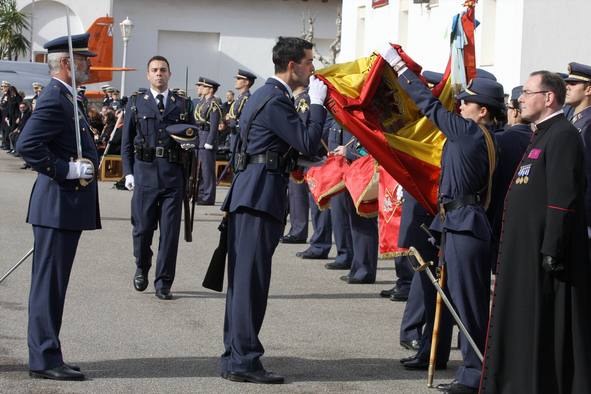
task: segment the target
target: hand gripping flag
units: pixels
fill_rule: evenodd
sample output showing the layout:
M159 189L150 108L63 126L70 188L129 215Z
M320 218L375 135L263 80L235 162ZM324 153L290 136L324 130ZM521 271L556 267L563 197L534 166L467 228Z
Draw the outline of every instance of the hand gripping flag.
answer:
M399 81L394 72L379 55L375 54L349 63L334 65L318 71L316 75L327 83L328 91L326 105L340 124L349 130L388 173L424 207L433 215L437 212L437 194L441 155L445 137L430 120L420 113L413 101L399 85L404 81ZM452 81L452 66L457 68L454 62L463 62L466 79L469 80L475 76L474 49L474 5L472 1L468 6L468 10L459 17L455 18L452 41L456 48L455 55L450 57L443 80L431 90L440 100L447 109L453 110L455 106L455 94L465 81ZM410 58L398 45L394 45L409 68L419 76L422 68ZM461 37L463 45L456 45Z

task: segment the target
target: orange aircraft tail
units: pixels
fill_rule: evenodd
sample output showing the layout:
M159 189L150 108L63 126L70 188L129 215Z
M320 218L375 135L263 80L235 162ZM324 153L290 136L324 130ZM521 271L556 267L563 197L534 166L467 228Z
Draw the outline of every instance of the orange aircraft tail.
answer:
M106 16L96 19L87 31L90 35L88 46L90 51L96 53L96 57L92 58L92 66L109 69L107 70L91 70L86 84L110 81L113 79L112 73L113 63L113 37L112 33L113 21L113 17Z

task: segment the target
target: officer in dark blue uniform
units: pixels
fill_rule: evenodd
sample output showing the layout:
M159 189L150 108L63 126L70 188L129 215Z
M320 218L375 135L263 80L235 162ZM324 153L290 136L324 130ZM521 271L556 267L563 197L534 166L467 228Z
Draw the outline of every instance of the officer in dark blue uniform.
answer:
M133 230L133 245L137 268L133 279L134 287L137 291L144 291L148 284L147 274L152 264L152 252L151 247L154 230L160 225L160 235L154 283L157 298L165 300L172 299L171 288L175 275L181 218L182 200L184 188L183 163L184 151L168 134L165 129L172 124L191 122L188 101L172 93L168 88L168 81L171 74L168 60L161 56L154 56L147 63L147 76L151 86L145 93L132 95L127 105L121 147L126 189L133 190L131 209Z
M504 115L504 94L502 86L491 79L475 78L458 97L462 102L459 115L446 110L441 103L406 65L394 48L389 45L381 55L399 76L400 85L416 103L418 107L447 137L442 154L439 193L440 212L430 227L442 234L443 259L447 269L447 287L456 310L478 347L483 353L486 338L490 293L490 270L492 232L485 210L488 205L492 191L492 177L496 158L492 130L498 129L495 122ZM455 393L478 392L482 363L465 338L459 342L464 362L457 372L455 381L444 387L445 392Z
M304 182L298 183L290 176L288 187L289 209L289 215L290 229L287 234L281 237L280 242L287 244L302 244L306 243L308 232L309 212L310 208L309 203L309 192L307 184ZM294 102L298 113L305 124L309 116L309 107L310 103L306 88L302 88L294 91Z
M299 239L297 237L287 238L294 232L291 229L289 234L281 239L282 243L304 243L307 236L308 209L309 209L312 223L313 231L312 235L309 240L309 247L303 251L297 252L295 256L305 259L326 259L332 246L332 229L330 209L319 210L306 183L297 185L290 179L290 192L295 189L293 200L290 196L290 210L293 208L297 210L296 219L297 227L301 228L305 226L305 231L301 230L303 241L294 241ZM310 99L306 89L302 89L296 96L295 105L298 112L304 123L307 123L310 115L309 111ZM326 120L321 141L326 141L330 114ZM321 154L319 150L318 155Z
M408 301L406 305L401 325L401 332L400 341L403 346L418 351L415 355L400 360L405 369L420 370L427 370L433 331L436 302L436 290L425 273L416 272L413 277ZM428 239L428 235L419 227L423 224L428 226L434 219L418 202L415 198L405 191L400 230L400 236L398 246L407 248L413 246L417 249L425 261L437 262L437 249ZM451 347L452 329L452 319L448 311L443 307L439 325L439 340L437 350L437 358L436 369L446 369ZM418 334L418 347L411 341L408 346L404 346L404 341L414 338ZM417 321L424 321L424 327L419 331ZM410 332L414 321L415 333ZM435 268L431 270L435 275Z
M236 144L237 135L239 134L239 120L243 109L251 94L250 89L253 85L257 77L252 73L246 70L240 69L236 75L235 88L238 92L238 95L232 103L225 117L230 139L230 152L234 152L234 148Z
M351 266L348 274L339 278L349 284L366 284L375 282L377 270L378 246L379 242L378 233L377 217L369 218L360 216L357 212L352 198L348 191L345 190L343 199L344 211L347 213L345 217L348 222L348 226L351 230L352 249L353 253L351 261ZM347 147L343 146L339 146L332 151L331 154L346 156L351 162L366 154L365 149L357 142L353 142ZM349 150L350 146L354 150Z
M335 260L325 264L325 268L331 270L350 270L354 254L352 234L349 218L350 213L348 211L350 205L348 201L350 197L347 190L332 197L330 201L330 210L332 229L337 254ZM328 145L329 151L333 152L340 147L344 147L345 157L349 160L353 160L356 158L354 149L349 142L353 139L352 134L338 123L330 113L325 124L325 129L328 129Z
M198 160L200 164L200 172L197 203L200 205L215 205L216 181L215 166L217 146L217 137L219 124L222 119L222 111L219 103L215 95L215 93L219 87L219 83L207 78L203 78L201 85L203 97L201 101L196 105L193 112L195 123L197 126L199 135L198 156Z
M570 119L573 124L579 131L582 138L585 151L585 168L587 184L585 196L585 204L588 233L588 237L591 238L591 66L573 62L568 65L569 76L565 79L567 88L565 104L569 105L572 109L572 116Z
M82 230L92 230L101 228L98 199L98 190L94 171L98 166L98 157L88 122L79 106L80 140L83 159L76 160L77 148L73 106L76 94L72 86L71 64L68 55L68 37L61 37L46 43L45 47L48 51L48 63L52 79L38 99L36 109L21 132L16 148L23 158L38 174L30 199L27 222L33 225L34 241L34 250L29 303L29 318L28 335L30 376L58 380L83 380L84 376L78 367L64 363L59 336L67 286L78 243ZM72 40L77 82L82 84L88 77L90 62L87 57L97 56L87 50L89 33L72 36Z
M243 110L240 121L241 142L236 158L237 172L222 209L228 213L228 283L224 329L224 339L225 351L221 358L221 376L232 381L263 383L283 383L284 378L265 370L260 360L264 350L258 336L265 315L271 272L272 256L283 231L287 203L286 195L289 173L293 169L297 152L311 156L315 155L319 145L326 113L322 105L326 96L326 86L316 78L309 79L314 69L312 44L299 38L288 38L280 37L273 49L273 61L275 65L275 76L270 78L251 97ZM309 123L304 124L296 112L292 99L292 90L309 84L311 101Z

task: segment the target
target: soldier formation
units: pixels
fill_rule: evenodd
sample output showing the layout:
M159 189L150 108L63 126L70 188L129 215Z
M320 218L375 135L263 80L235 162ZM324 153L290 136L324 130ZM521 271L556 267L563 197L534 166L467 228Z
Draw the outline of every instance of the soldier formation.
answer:
M589 241L591 231L591 67L572 62L565 77L545 71L532 73L524 85L514 88L506 103L503 87L492 74L481 71L458 96L460 113L447 111L430 90L443 75L425 71L426 86L409 68L390 44L380 52L402 82L401 86L421 111L447 136L441 161L438 214L432 217L408 192L404 191L398 247L415 247L426 260L440 261L447 275L445 290L475 346L461 333L459 343L463 361L453 381L438 388L449 393L504 392L585 392L590 385L591 348L586 329L590 328ZM349 284L375 283L378 257L378 220L359 215L348 192L333 196L330 209L319 210L305 183L289 177L300 154L310 158L329 155L342 156L351 162L368 153L323 107L328 88L313 76L312 44L302 39L280 37L272 51L276 74L251 94L256 75L246 70L237 70L235 92L227 91L225 104L215 96L220 83L200 76L196 84L197 99L191 100L185 91L168 88L171 67L166 57L154 56L147 61L148 88L139 90L126 99L106 84L103 105L117 112L116 124L101 140L110 142L119 129L125 188L133 192L131 207L135 290L144 291L149 284L154 229L161 229L153 283L159 300L172 300L183 202L190 173L196 175L193 203L213 206L216 198L216 156L224 153L235 176L222 207L228 259L228 279L221 374L226 380L281 384L285 378L266 370L260 360L265 350L258 337L266 310L273 254L279 243L306 243L309 213L314 227L308 248L296 254L303 259L328 259L333 237L338 255L324 267L349 272L339 278ZM67 55L67 36L46 43L52 81L33 102L37 107L29 118L18 117L8 83L2 82L3 147L15 150L39 175L32 193L27 221L34 226L35 248L29 310L30 376L62 380L84 380L78 367L63 362L59 334L66 287L81 231L100 228L96 174L99 157L93 138L92 116L82 89L74 93L70 66L75 67L80 84L94 54L87 51L88 34L72 37L75 65ZM405 369L428 369L437 294L426 276L412 270L408 256L395 259L397 284L380 294L395 301L407 301L400 331L400 345L417 352L401 362ZM437 369L446 369L452 341L453 318L443 309L438 328ZM79 100L82 158L77 154L72 107ZM497 278L491 308L491 271ZM429 239L420 225L428 225L435 236ZM288 211L292 228L283 235Z

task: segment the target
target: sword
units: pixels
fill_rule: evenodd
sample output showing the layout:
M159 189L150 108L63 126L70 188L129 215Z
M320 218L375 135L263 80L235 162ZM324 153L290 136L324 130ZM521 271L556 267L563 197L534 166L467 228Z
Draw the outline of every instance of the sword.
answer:
M431 262L425 262L419 252L415 248L411 246L408 251L398 253L399 256L407 256L414 257L414 259L410 258L409 260L414 271L419 272L425 272L436 289L438 293L456 322L460 330L465 336L482 363L483 359L483 356L479 349L464 325L436 278L428 267L434 264Z
M4 275L0 279L0 283L1 283L15 270L34 252L34 247L33 247Z
M68 6L66 4L66 19L68 40L68 44L71 78L71 84L73 91L73 99L75 131L77 155L77 160L81 161L83 160L81 142L81 134L79 120L79 110L77 97L76 74L76 68L74 60L70 23L70 11ZM91 181L84 179L79 179L80 186L87 186ZM93 163L89 160L87 161L91 163Z

